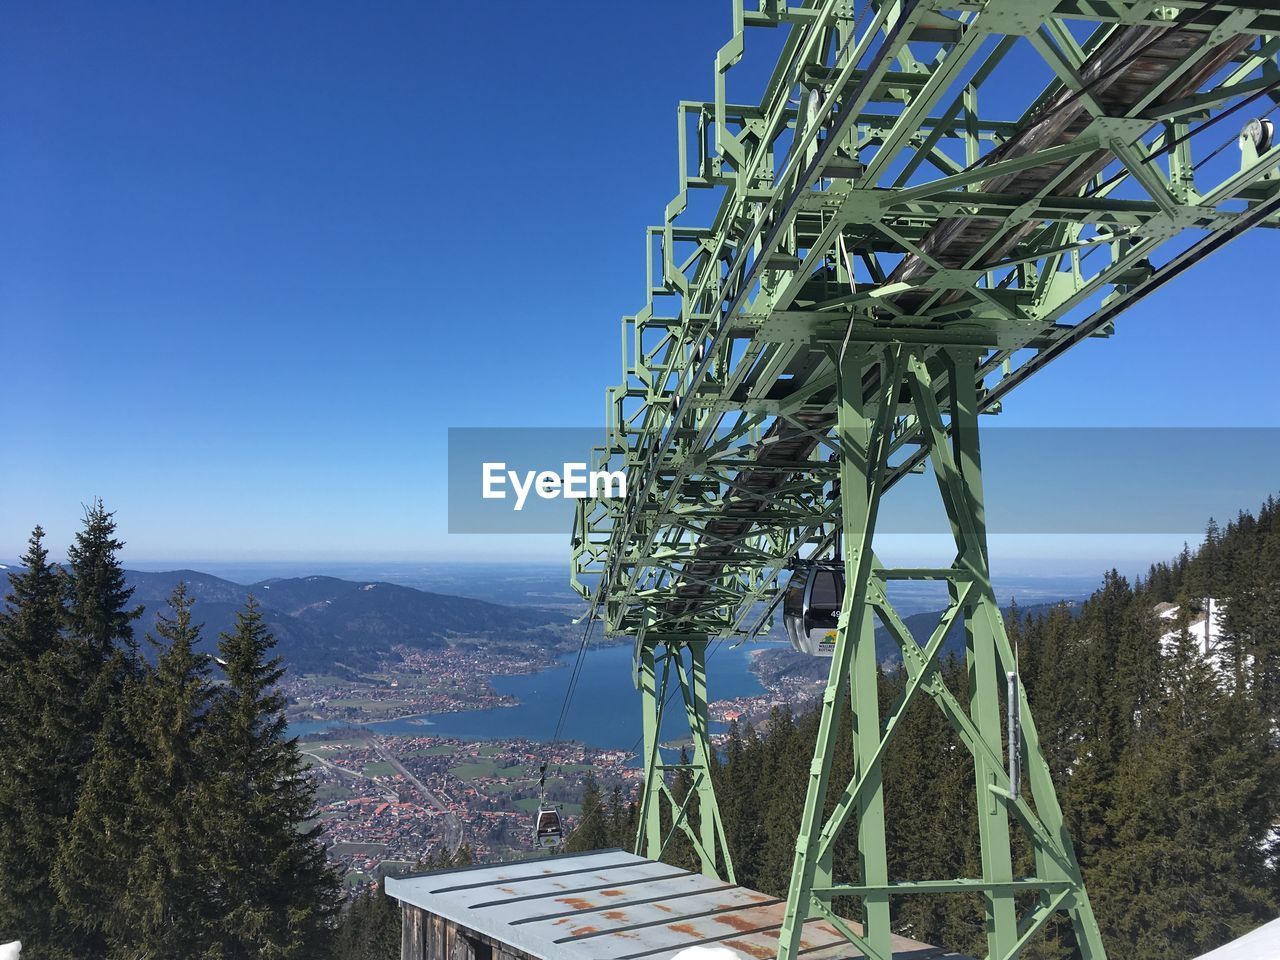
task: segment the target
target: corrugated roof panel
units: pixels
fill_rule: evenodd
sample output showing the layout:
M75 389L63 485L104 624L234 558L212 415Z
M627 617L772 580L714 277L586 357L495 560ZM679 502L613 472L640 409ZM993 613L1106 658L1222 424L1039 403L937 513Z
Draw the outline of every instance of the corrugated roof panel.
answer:
M1246 935L1200 957L1199 960L1274 960L1280 956L1280 918L1258 928Z
M387 879L388 895L545 960L668 960L678 951L694 945L725 946L755 960L774 958L785 904L777 898L616 850L438 872L415 877ZM802 948L807 960L852 960L862 955L825 922L811 921L806 925ZM895 956L901 960L965 960L958 955L902 938L894 938Z

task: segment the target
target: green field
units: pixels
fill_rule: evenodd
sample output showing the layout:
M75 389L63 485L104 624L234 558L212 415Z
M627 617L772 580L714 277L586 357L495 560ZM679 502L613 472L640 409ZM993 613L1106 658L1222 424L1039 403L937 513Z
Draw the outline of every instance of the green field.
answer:
M343 884L347 888L354 888L368 882L372 878L360 871L356 871L347 874L344 878Z
M337 785L320 785L316 791L316 802L319 804L325 804L350 798L354 795L352 791L344 787Z
M352 744L348 742L325 741L299 743L298 747L300 751L326 757L342 750L351 748Z
M349 709L359 711L371 717L390 717L400 715L404 709L404 704L394 699L388 700L369 697L354 697L328 701L330 708Z
M395 768L391 763L384 761L375 761L365 765L362 772L364 776L370 778L394 776L397 772Z
M392 860L384 860L380 865L386 875L396 876L406 874L412 872L418 865L418 861Z
M533 813L537 811L539 804L538 798L532 797L516 801L515 806L519 809L526 812ZM581 805L576 803L562 803L557 805L563 815L576 816L581 815Z
M309 680L328 686L332 686L347 683L347 679L331 675L303 674L303 678Z
M385 852L388 847L383 843L337 842L333 844L329 851L335 856L362 855L377 854Z
M490 795L499 795L513 792L522 789L532 789L536 787L538 776L537 769L525 766L516 766L500 770L500 774L513 782L505 783L490 783L484 785L484 792ZM565 789L565 779L558 777L550 777L547 781L547 788L554 793ZM580 767L584 771L590 768Z
M521 768L515 767L504 767L491 760L487 761L479 760L457 765L450 769L450 774L466 783L482 777L490 778L500 774L504 776L518 776Z

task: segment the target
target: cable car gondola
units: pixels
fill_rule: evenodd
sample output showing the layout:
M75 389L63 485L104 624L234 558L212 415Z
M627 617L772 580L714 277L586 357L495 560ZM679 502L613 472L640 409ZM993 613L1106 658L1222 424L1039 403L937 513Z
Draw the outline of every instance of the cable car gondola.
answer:
M812 563L793 573L784 597L783 612L786 631L792 645L796 652L812 656L831 657L835 651L838 623L842 605L845 584L842 564L836 563Z
M550 849L559 846L564 840L563 824L558 810L553 806L544 806L540 803L537 813L534 835L534 844L536 849Z
M535 849L551 849L560 845L564 839L564 827L558 808L546 802L545 795L545 786L547 763L542 763L540 771L540 789L539 804L535 818L533 840Z

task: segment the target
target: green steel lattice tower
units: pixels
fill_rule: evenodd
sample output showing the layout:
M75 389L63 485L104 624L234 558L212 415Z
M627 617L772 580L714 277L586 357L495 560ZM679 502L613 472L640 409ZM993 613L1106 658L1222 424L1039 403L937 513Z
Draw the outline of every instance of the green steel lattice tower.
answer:
M1055 912L1066 911L1083 957L1106 957L1023 690L1015 681L1024 777L1009 778L1006 674L1016 668L989 576L978 421L1015 387L1081 341L1110 335L1121 312L1250 228L1277 225L1280 153L1266 117L1280 96L1280 4L1202 0L941 0L762 2L752 10L733 0L731 37L715 57L713 98L677 106L678 192L647 236L646 303L623 321L623 383L608 390L608 424L594 466L628 472L626 498L583 501L574 530L574 583L611 634L634 637L645 728L645 784L637 851L658 858L681 830L709 875L734 876L711 780L707 711L709 646L754 637L775 612L790 566L844 551L845 591L779 945L780 960L802 953L807 923L827 924L874 960L892 960L890 900L914 895L982 894L991 960L1017 957ZM882 766L905 710L923 696L939 708L974 759L982 875L963 879L888 875ZM886 569L873 552L880 504L898 482L930 467L955 541L951 563L928 569ZM951 603L929 638L913 636L889 600L889 584L906 580L945 583ZM689 794L677 802L658 741L662 712L679 698L692 733ZM780 31L777 59L751 103L727 98L753 29ZM879 714L873 627L879 621L900 647L908 681L898 702ZM955 620L965 625L969 688L961 699L941 681L937 653ZM854 778L832 782L835 737L846 723L854 728ZM858 876L834 876L832 845L845 830L856 831ZM1033 876L1014 875L1010 831L1021 830L1034 854ZM710 223L691 225L691 190L710 198ZM831 911L833 898L854 898L861 915L852 925Z

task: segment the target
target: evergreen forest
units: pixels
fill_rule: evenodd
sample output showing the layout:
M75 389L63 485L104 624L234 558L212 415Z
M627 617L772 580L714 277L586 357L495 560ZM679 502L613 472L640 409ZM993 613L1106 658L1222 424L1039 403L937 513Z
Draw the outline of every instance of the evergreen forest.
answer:
M195 652L201 633L184 586L177 586L154 632L139 637L133 627L143 611L133 605L118 556L121 548L112 515L97 501L89 508L64 565L51 564L41 528L35 528L0 615L0 942L21 939L24 960L317 958L329 952L338 905L338 880L327 866L317 827L309 824L315 791L294 741L288 738L278 684L284 669L256 604L250 599L230 632L219 636L217 658Z

